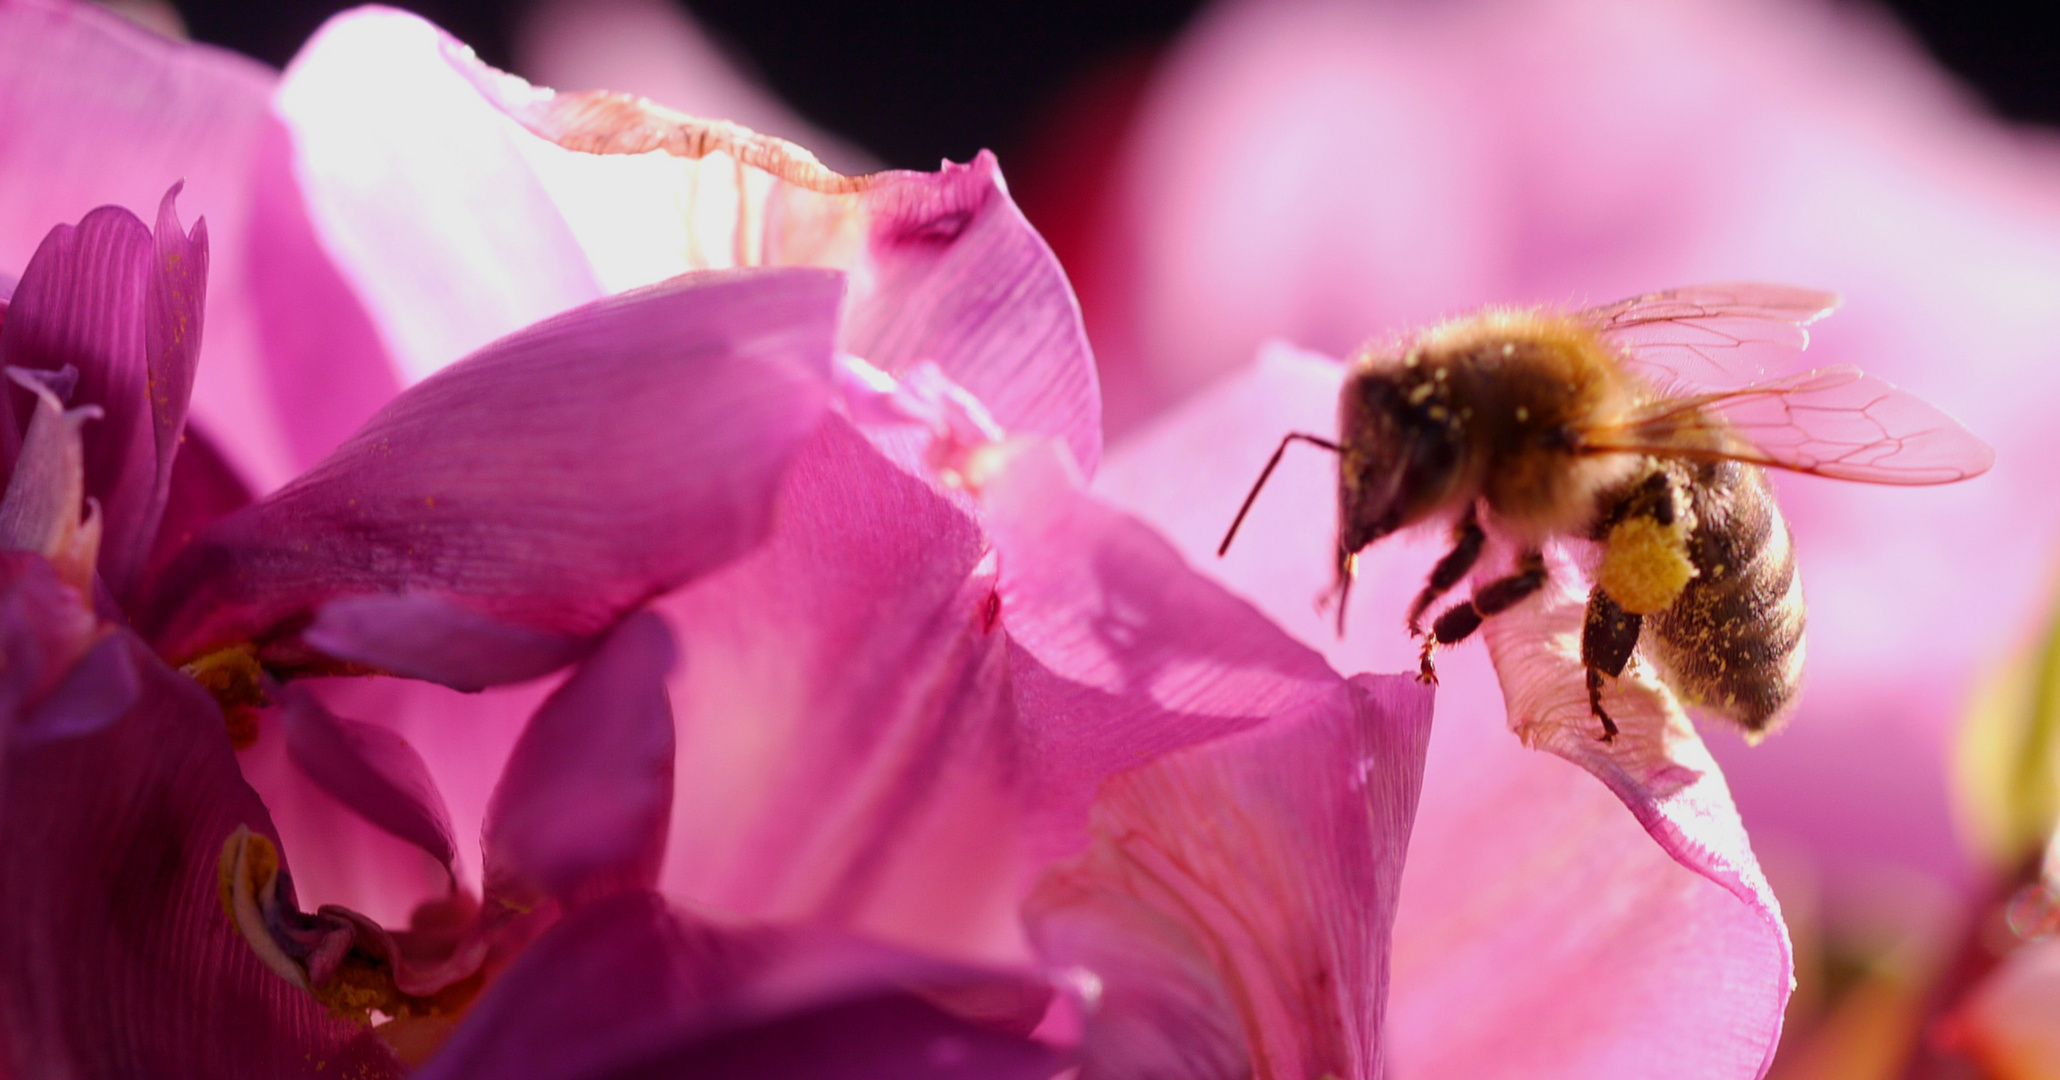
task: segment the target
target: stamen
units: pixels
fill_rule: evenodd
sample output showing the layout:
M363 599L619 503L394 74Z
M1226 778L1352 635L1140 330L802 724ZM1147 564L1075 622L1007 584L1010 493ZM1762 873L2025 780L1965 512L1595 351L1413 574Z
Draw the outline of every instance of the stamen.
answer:
M182 666L181 670L211 694L222 708L232 746L238 750L247 749L256 742L258 734L257 709L271 703L263 685L264 671L255 654L255 647L248 643L217 650Z
M301 989L311 989L305 969L286 954L272 935L264 917L266 909L276 904L279 862L277 849L270 839L240 825L225 841L218 864L218 883L224 911L266 966Z

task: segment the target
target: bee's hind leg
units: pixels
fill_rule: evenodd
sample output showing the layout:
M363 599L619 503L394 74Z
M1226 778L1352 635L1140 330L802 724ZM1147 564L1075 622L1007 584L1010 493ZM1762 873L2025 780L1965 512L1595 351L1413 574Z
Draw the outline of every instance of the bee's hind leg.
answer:
M1479 523L1476 509L1470 507L1457 525L1454 536L1454 546L1435 566L1426 584L1410 606L1407 624L1411 636L1422 636L1422 615L1435 602L1465 577L1479 559L1485 544L1486 535Z
M1420 680L1427 682L1436 682L1435 670L1431 657L1436 646L1455 644L1472 635L1486 618L1506 610L1535 593L1547 583L1549 576L1541 552L1527 551L1519 559L1515 572L1478 588L1470 600L1450 607L1438 616L1424 642L1420 658Z
M1582 654L1591 711L1603 726L1602 742L1612 742L1618 733L1618 727L1602 706L1603 677L1619 678L1625 669L1640 637L1643 615L1625 612L1600 586L1591 590L1585 613L1582 635Z

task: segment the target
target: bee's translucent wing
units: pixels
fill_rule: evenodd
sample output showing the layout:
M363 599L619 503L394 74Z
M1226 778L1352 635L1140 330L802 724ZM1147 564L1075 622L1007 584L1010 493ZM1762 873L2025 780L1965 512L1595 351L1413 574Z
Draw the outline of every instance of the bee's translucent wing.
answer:
M1893 485L1944 484L1977 476L1993 465L1994 451L1942 411L1880 379L1846 364L1784 376L1729 390L1660 398L1624 422L1582 433L1582 450L1592 453L1631 452L1678 458L1728 459L1838 479Z
M1616 346L1628 365L1664 391L1733 388L1758 382L1776 370L1790 366L1793 354L1808 345L1807 325L1833 310L1840 301L1835 293L1770 284L1738 283L1687 287L1648 294L1576 313L1574 317L1594 327L1605 340Z

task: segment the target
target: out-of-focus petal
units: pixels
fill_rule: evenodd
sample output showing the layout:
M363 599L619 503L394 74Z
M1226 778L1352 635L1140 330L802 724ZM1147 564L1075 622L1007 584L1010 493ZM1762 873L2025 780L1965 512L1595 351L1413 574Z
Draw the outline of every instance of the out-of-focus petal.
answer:
M1430 729L1431 692L1408 676L1358 678L1326 700L1228 738L1180 751L1111 779L1095 802L1094 847L1083 857L1051 870L1025 908L1042 957L1085 970L1094 979L1083 1049L1083 1077L1213 1077L1239 1075L1378 1077L1382 1072L1390 935Z
M2023 944L2006 957L1950 1019L1945 1029L1952 1044L1979 1062L1989 1076L2014 1080L2053 1080L2060 1077L2060 1028L2053 1020L2060 1011L2060 940L2048 938Z
M691 276L586 306L505 339L398 398L328 460L281 491L207 528L165 571L140 621L169 655L184 657L247 640L275 650L265 658L289 668L329 663L288 638L328 601L368 593L428 592L502 622L554 633L597 634L632 607L734 558L764 535L780 472L826 408L832 330L842 277L822 271L770 270Z
M4 1011L12 1076L313 1077L344 1075L398 1076L400 1064L367 1033L328 1017L313 998L265 968L223 909L216 868L223 841L239 824L270 834L266 809L239 777L219 712L203 690L162 665L142 644L122 634L142 684L138 701L118 721L91 734L27 743L15 739L16 717L6 719L11 744L0 762L0 942L0 1011Z
M537 889L567 904L625 888L650 889L656 882L672 806L675 743L672 713L664 683L677 655L664 620L642 611L619 625L535 714L515 746L490 803L482 839L487 889L514 897Z
M839 345L893 372L928 359L982 398L1009 430L1061 437L1090 471L1099 457L1099 405L1089 350L1064 273L1008 197L991 155L932 174L900 172L853 178L830 172L805 151L724 122L700 123L623 95L551 94L480 65L463 47L412 15L366 8L331 21L289 70L279 99L293 131L312 218L413 379L496 336L601 293L642 285L689 270L747 265L813 265L849 270L854 284Z
M1668 799L1612 773L1610 762L1591 762L1606 781L1616 778L1661 843L1652 843L1610 790L1553 758L1522 748L1507 730L1509 711L1482 650L1468 644L1441 654L1438 712L1396 925L1388 1055L1396 1074L1491 1076L1634 1076L1695 1064L1699 1076L1753 1075L1764 1066L1778 1034L1788 983L1787 943L1715 770L1697 744L1674 748L1695 775ZM1160 527L1189 555L1347 671L1413 669L1416 645L1403 630L1406 607L1448 543L1440 534L1395 537L1363 552L1344 641L1310 603L1328 584L1334 540L1335 464L1316 451L1290 452L1259 499L1227 559L1213 556L1246 485L1287 430L1330 432L1342 367L1321 357L1275 348L1248 371L1201 394L1119 446L1097 489Z
M249 224L248 206L254 155L276 74L257 62L222 49L173 40L145 31L98 5L56 0L10 0L0 6L0 39L9 43L9 62L0 76L0 227L0 273L19 274L54 222L75 221L95 206L155 206L170 186L184 181L182 202L194 215L206 217L212 242L206 356L193 382L193 412L211 421L230 459L268 488L293 473L265 383L246 250L263 239Z
M579 245L523 157L525 144L537 141L481 97L446 56L470 51L420 18L387 8L364 7L332 19L308 41L284 74L273 105L288 131L306 219L377 326L406 382L416 381L503 336L604 294ZM689 268L683 267L621 286L647 284Z
M247 291L258 346L262 348L264 386L277 419L286 461L296 473L328 455L401 389L401 377L377 326L324 243L311 216L309 185L302 182L303 164L295 159L292 136L281 118L267 117L257 141L249 191L250 238L244 254L249 269ZM266 476L268 489L287 478ZM406 263L388 270L404 273Z
M417 1074L424 1080L496 1077L620 1079L684 1075L714 1078L803 1076L868 1079L893 1077L1042 1080L1063 1064L1048 1047L956 1017L926 998L924 991L1015 982L1008 976L963 970L805 930L718 927L671 910L657 894L637 891L602 900L575 912L541 939L493 986L442 1050Z
M308 691L290 687L284 691L281 703L281 726L290 758L309 779L371 823L416 846L450 869L454 865L456 844L442 797L421 758L401 737L381 726L334 715Z
M0 339L11 366L54 371L70 366L79 373L73 403L100 408L103 419L84 440L86 490L102 504L101 573L117 596L126 596L142 570L163 511L175 451L183 428L200 336L206 284L207 242L205 222L197 222L190 236L181 230L173 204L179 185L162 196L156 235L126 209L105 206L86 215L78 224L54 227L26 268ZM20 428L0 427L9 466L19 447Z

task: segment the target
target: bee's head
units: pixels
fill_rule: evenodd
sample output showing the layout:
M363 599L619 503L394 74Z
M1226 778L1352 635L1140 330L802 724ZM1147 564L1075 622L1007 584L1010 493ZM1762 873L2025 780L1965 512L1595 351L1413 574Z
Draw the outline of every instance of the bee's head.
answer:
M1463 487L1467 443L1447 401L1447 387L1423 369L1395 367L1360 367L1347 381L1340 396L1339 553L1341 559L1400 529L1423 520L1447 508Z

